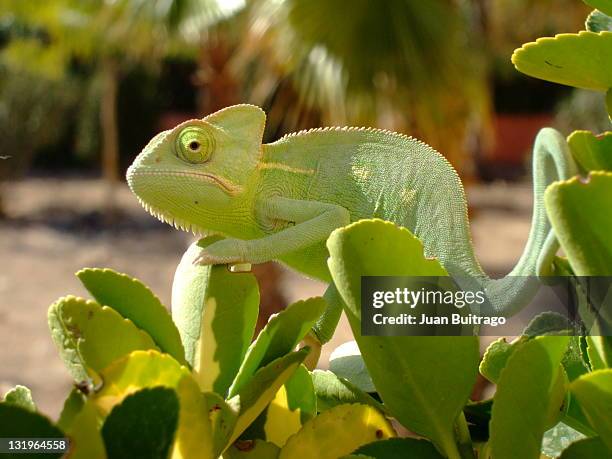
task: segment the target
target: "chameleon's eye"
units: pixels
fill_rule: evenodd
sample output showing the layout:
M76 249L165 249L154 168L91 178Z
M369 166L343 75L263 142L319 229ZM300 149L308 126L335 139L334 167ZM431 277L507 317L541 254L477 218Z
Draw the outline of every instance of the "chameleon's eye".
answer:
M210 132L203 128L195 126L188 126L181 131L177 137L176 144L176 153L179 158L190 163L196 164L205 162L209 160L214 150L215 142L214 138Z

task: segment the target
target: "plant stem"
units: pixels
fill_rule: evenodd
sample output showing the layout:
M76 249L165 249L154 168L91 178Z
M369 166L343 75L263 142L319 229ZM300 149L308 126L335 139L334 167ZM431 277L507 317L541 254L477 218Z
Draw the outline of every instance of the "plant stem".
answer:
M475 455L467 423L465 416L462 411L457 418L455 425L455 429L459 450L460 455L462 459L475 459Z

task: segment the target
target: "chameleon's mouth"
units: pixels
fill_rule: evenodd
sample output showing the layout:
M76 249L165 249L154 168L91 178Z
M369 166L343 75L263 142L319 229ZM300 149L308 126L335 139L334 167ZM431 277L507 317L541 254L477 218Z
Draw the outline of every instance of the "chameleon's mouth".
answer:
M143 208L150 214L159 220L170 225L179 230L186 232L190 232L195 236L199 238L210 236L218 233L202 228L195 224L171 215L170 214L150 205L138 196L136 195L137 199Z
M192 233L197 237L202 238L216 233L208 229L203 228L196 224L175 216L167 211L150 204L140 196L136 189L134 180L136 176L193 176L197 175L200 178L204 178L208 181L213 182L223 188L224 191L228 191L222 183L210 174L196 173L177 172L157 170L141 170L137 171L130 167L127 174L127 181L130 188L143 208L150 214L159 220L170 225L179 230Z
M134 176L153 176L176 177L187 177L208 182L218 186L228 194L233 195L239 194L243 188L222 177L204 172L188 171L177 171L151 168L143 169L141 168L137 170L130 167L127 173L129 183Z

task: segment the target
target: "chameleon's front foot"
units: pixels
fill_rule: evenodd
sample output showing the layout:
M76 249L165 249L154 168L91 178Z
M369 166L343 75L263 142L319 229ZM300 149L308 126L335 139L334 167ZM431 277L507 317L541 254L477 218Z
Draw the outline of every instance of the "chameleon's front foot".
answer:
M200 252L196 257L193 264L200 265L216 265L220 264L237 265L244 265L250 263L246 259L246 246L243 240L236 239L226 239L215 242L207 247L201 248Z

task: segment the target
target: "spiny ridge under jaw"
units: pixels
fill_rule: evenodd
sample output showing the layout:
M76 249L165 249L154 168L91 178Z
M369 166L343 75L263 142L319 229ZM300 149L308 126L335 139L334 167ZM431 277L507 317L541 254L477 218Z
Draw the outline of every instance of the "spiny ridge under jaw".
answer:
M177 229L187 232L191 232L195 236L201 238L209 236L213 234L213 232L204 229L194 224L171 216L156 208L151 206L141 199L137 198L139 202L146 211L159 220L172 226Z

